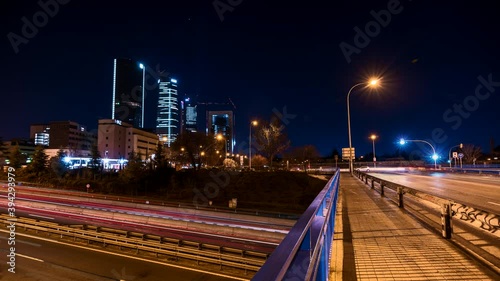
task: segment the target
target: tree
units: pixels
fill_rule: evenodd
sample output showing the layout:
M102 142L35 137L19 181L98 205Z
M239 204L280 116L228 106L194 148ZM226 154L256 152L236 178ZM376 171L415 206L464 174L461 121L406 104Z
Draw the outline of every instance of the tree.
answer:
M292 157L298 161L303 161L307 160L316 159L320 157L320 155L318 151L315 146L311 145L306 145L302 146L293 148L290 154L290 157Z
M36 146L33 156L32 162L30 166L29 167L29 171L33 174L38 177L45 173L47 171L48 157L45 153L44 151L44 147L42 146Z
M50 164L50 166L53 172L57 177L62 178L67 173L68 169L69 166L67 162L65 162L65 157L67 156L64 150L60 149L57 153L57 155L53 157L49 160Z
M223 164L224 168L229 168L233 169L237 167L238 166L237 162L232 159L227 158L223 160Z
M254 155L256 156L252 157L252 167L263 167L263 166L268 164L268 160L264 157L260 155Z
M144 173L144 164L139 153L132 152L129 156L127 166L121 171L120 175L124 180L126 182L133 183L137 183L140 178Z
M286 150L290 146L290 142L284 130L285 126L281 124L278 118L274 118L269 124L264 124L258 129L256 133L256 137L257 149L261 151L268 159L271 167L272 167L272 162L275 156Z
M334 159L336 155L338 160L339 157L340 159L340 154L337 148L334 148L331 153L329 157L327 158L331 158Z
M462 150L461 148L463 155L464 153L464 162L467 163L474 163L482 154L482 152L481 147L473 145L474 144L464 144Z
M10 166L11 166L16 169L21 167L24 162L25 164L25 157L22 153L18 144L16 142L16 144L10 147L9 156Z
M315 146L311 145L306 145L304 146L296 147L291 151L290 156L296 161L303 164L303 168L305 172L307 167L308 161L310 164L310 160L317 159L321 156Z
M199 169L201 165L201 157L203 151L205 155L212 155L212 151L218 147L223 145L223 142L218 142L213 134L206 135L201 132L185 132L181 134L171 146L172 150L176 153L181 161L185 159L190 162L195 170Z
M2 166L5 162L5 160L8 156L8 151L7 151L2 137L0 137L0 159Z
M94 179L95 177L95 175L99 173L102 169L103 168L101 162L101 156L99 151L97 145L93 145L91 149L91 157L89 165L90 165Z
M160 142L158 142L155 154L154 162L156 163L156 168L159 169L160 169L166 166L166 155L164 147L164 143Z

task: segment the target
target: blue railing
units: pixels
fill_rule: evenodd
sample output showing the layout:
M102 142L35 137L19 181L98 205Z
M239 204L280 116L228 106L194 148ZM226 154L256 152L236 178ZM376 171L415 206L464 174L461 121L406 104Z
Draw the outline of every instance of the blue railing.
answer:
M295 281L324 280L328 279L331 243L333 238L336 208L339 188L339 177L340 173L337 169L337 171L292 228L287 235L252 279L254 281L264 281L291 280Z

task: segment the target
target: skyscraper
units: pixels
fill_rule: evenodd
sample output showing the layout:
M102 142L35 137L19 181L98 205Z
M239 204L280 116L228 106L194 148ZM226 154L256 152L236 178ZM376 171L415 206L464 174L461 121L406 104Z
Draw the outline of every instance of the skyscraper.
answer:
M172 78L165 78L161 77L159 81L159 91L156 126L156 132L161 141L166 136L166 143L168 147L176 140L179 133L180 126L179 121L180 118L179 113L179 106L177 88L177 80Z
M197 117L198 119L197 110L197 104L189 97L185 97L181 102L181 133L185 131L196 132L198 131L197 124Z
M207 111L207 129L208 133L215 135L220 134L224 136L225 142L225 153L234 153L234 147L235 143L234 136L234 112L230 110L224 110L222 111Z
M137 128L144 128L144 83L145 67L141 64L130 59L122 58L114 59L113 91L112 114L111 119L114 119L126 122Z

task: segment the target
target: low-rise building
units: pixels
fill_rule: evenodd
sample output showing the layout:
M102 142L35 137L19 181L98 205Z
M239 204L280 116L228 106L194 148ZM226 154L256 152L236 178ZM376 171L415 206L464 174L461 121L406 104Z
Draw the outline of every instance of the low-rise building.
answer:
M145 160L155 153L159 138L156 134L140 129L134 127L128 123L113 119L100 119L98 127L98 148L102 158L121 159L128 159L133 152L141 156L141 159Z

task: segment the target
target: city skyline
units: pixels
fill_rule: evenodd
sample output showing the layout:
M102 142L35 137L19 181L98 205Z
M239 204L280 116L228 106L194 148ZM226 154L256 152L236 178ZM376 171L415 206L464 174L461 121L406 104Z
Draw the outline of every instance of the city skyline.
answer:
M112 7L102 3L96 11L91 4L72 2L59 6L59 11L28 42L17 45L17 54L7 37L2 45L7 66L2 71L5 93L13 102L5 113L13 119L1 125L0 135L6 140L15 137L28 137L30 124L64 120L71 120L95 129L98 119L109 118L112 74L110 63L114 57L127 57L140 62L156 72L171 73L180 82L179 96L201 97L205 100L223 100L230 96L237 107L235 121L237 143L248 139L247 124L252 119L268 120L273 113L288 116L286 128L293 146L313 144L324 157L333 150L348 147L345 97L350 87L372 76L381 77L381 88L374 91L354 90L351 97L353 145L358 156L372 151L371 134L379 135L376 141L377 155L397 151L399 138L424 139L435 142L439 154L445 159L449 148L459 143L470 143L481 146L484 152L489 152L491 137L500 145L500 133L495 125L499 120L497 115L499 70L498 43L489 39L498 25L490 20L494 9L483 3L471 7L457 2L450 11L445 4L436 3L431 7L422 3L403 1L389 9L390 1L356 2L340 1L333 10L323 3L317 7L284 2L272 3L246 1L221 16L211 3L186 2L161 4L169 11L153 11L146 2L142 5L122 6L120 10L126 20L111 15ZM23 15L32 20L32 15L41 8L35 2L29 7L10 2L6 7L8 24L1 28L4 34L22 34ZM155 108L157 99L146 86L145 108ZM146 112L144 128L154 128L155 114ZM161 16L168 18L168 28L159 28L155 17ZM408 149L420 149L412 144Z

